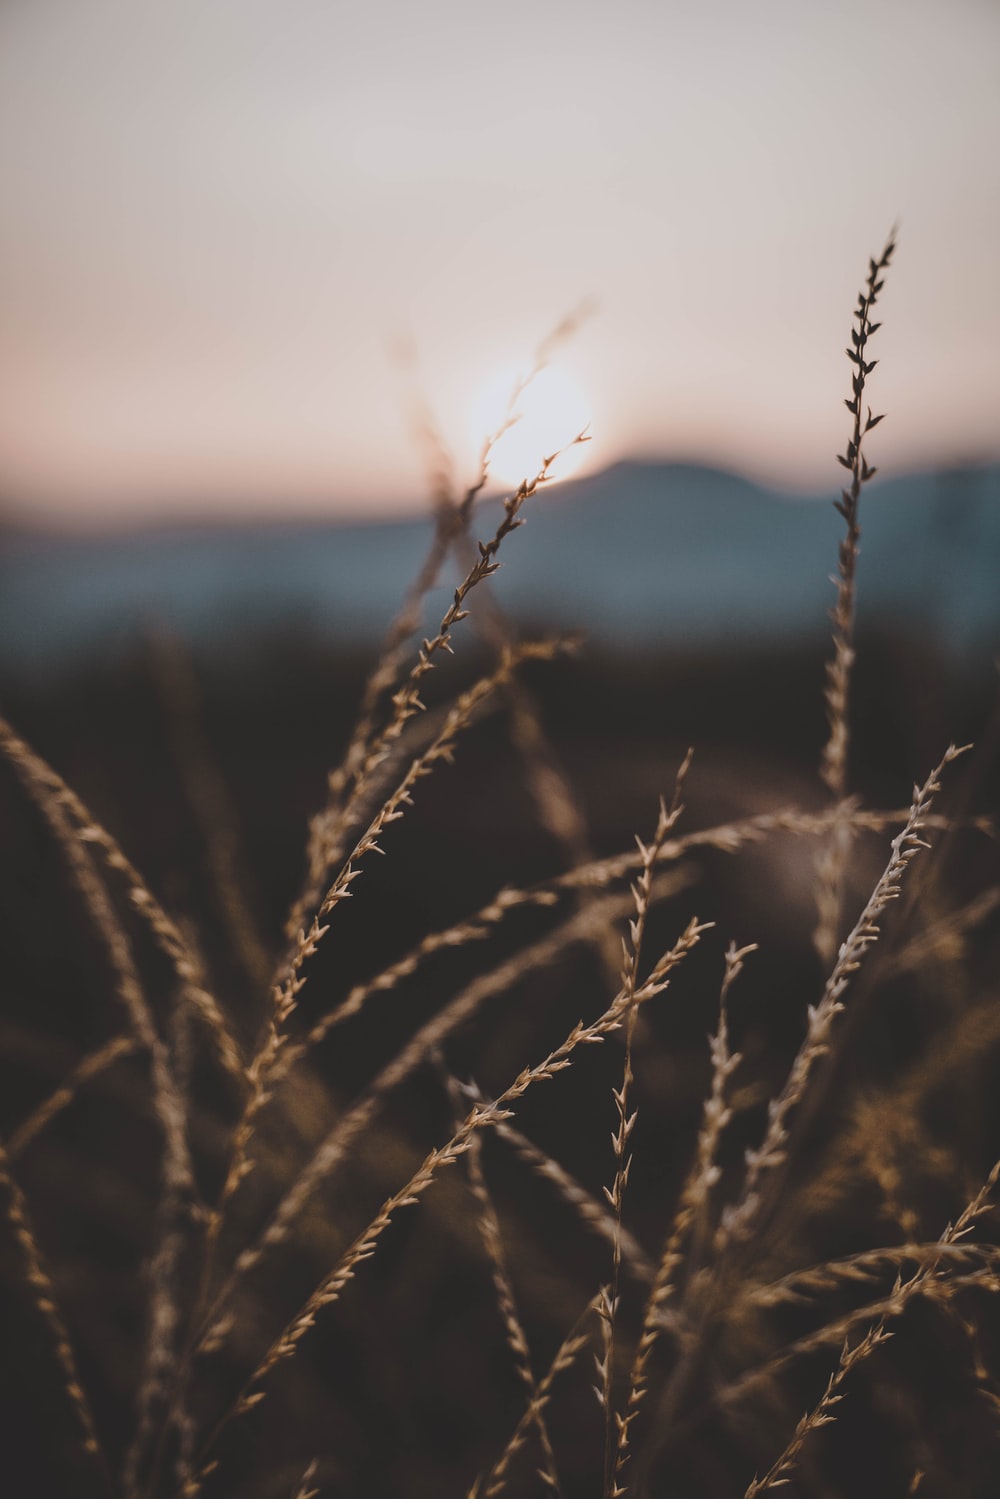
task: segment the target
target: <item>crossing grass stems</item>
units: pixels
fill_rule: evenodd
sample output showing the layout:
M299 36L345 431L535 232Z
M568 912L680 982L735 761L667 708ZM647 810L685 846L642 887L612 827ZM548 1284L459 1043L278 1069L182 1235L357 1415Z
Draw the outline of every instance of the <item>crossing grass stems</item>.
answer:
M1000 1163L935 1239L884 1244L761 1280L756 1258L757 1229L793 1149L803 1103L839 1040L841 1018L915 860L931 856L927 835L953 825L934 805L960 749L948 745L906 809L863 809L851 795L848 759L862 491L874 474L863 445L880 420L867 404L876 306L895 248L895 234L870 266L852 319L848 440L839 461L848 474L825 696L829 732L817 767L831 804L820 812L794 807L685 832L682 792L691 757L673 774L674 793L635 850L597 861L587 853L581 818L529 694L516 698L517 741L543 822L564 836L569 868L539 885L503 888L482 910L427 936L303 1029L297 1015L313 962L375 856L386 854L424 779L451 760L468 728L514 685L525 661L547 662L576 644L565 640L520 641L492 598L486 615L493 667L436 716L427 714L420 692L458 642L485 586L549 477L554 453L506 499L493 535L471 546L492 439L473 485L456 499L439 478L434 542L364 689L357 726L309 830L302 888L292 904L260 1034L248 1048L187 932L80 798L7 722L0 722L0 748L57 844L98 939L119 1001L122 1028L74 1064L57 1088L14 1128L0 1150L0 1186L9 1234L97 1493L143 1499L228 1493L223 1436L265 1406L274 1378L351 1287L397 1217L425 1209L430 1189L447 1171L465 1174L468 1205L497 1305L499 1335L521 1389L522 1413L467 1492L484 1499L531 1486L564 1494L558 1428L548 1417L558 1390L590 1359L604 1437L592 1489L609 1499L655 1492L657 1463L689 1415L696 1373L718 1329L777 1307L835 1300L837 1314L749 1366L711 1397L718 1409L732 1408L810 1354L833 1356L826 1382L759 1475L746 1474L745 1499L792 1482L817 1431L834 1423L862 1364L874 1359L917 1297L951 1309L968 1339L975 1340L976 1298L1000 1288L1000 1249L984 1237ZM664 949L651 953L648 919L689 885L691 868L708 849L733 857L781 834L816 845L816 950L827 975L815 998L804 997L802 1043L766 1109L760 1143L746 1149L741 1175L720 1163L747 1063L731 1048L729 1010L754 943L724 951L718 1024L708 1048L710 1083L691 1164L656 1251L629 1230L629 1179L643 1106L635 1066L642 1012L682 979L689 954L724 937L698 916L681 923ZM160 1183L148 1272L145 1346L136 1368L133 1434L123 1453L108 1451L74 1356L74 1338L18 1175L21 1158L78 1096L136 1057L145 1057L160 1140ZM433 1062L450 1119L445 1135L391 1192L243 1374L240 1389L218 1410L199 1406L200 1372L235 1340L246 1281L296 1238L309 1202L350 1160L405 1080ZM242 1197L267 1148L260 1127L328 1036L372 1004L391 1005L400 987L441 953L487 943L521 911L551 914L548 932L482 972L420 1028L336 1120L309 1160L285 1182L265 1224L234 1246ZM608 971L608 934L627 921L611 998L489 1096L478 1081L449 1071L448 1040L498 994L512 994L528 975L549 973L574 946ZM519 1304L516 1246L508 1244L483 1142L491 1133L562 1206L605 1257L605 1274L543 1360ZM529 1092L548 1091L559 1110L561 1075L614 1037L621 1043L621 1074L606 1103L612 1140L602 1196L518 1128L518 1107ZM232 1103L227 1157L215 1201L202 1202L192 1163L191 1046ZM240 900L231 826L219 853L229 931L243 944L246 973L262 977L269 949ZM147 996L132 931L138 921L172 969L180 1024L163 1025ZM436 631L406 656L426 598L451 550L464 559L464 574ZM187 766L210 818L224 796L217 774L199 775L197 721L181 658L169 656L170 683L185 687ZM860 837L886 842L884 871L856 912L848 909L851 852ZM337 1463L322 1451L300 1453L288 1499L322 1495ZM953 941L997 908L988 891L923 935L933 949ZM981 1350L976 1353L978 1382L1000 1404ZM850 1191L850 1165L841 1165L838 1191ZM553 340L545 342L532 369L543 368ZM844 1311L844 1293L866 1298Z

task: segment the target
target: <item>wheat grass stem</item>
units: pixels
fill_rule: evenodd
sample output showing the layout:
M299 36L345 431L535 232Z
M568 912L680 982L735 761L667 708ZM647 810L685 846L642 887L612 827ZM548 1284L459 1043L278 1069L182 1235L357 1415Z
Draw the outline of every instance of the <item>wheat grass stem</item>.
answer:
M16 1160L33 1140L63 1111L71 1104L81 1089L112 1066L121 1058L134 1054L141 1043L136 1035L118 1035L91 1052L78 1063L60 1085L43 1100L9 1137L6 1148L10 1161Z
M166 712L174 757L184 791L202 836L207 870L231 948L255 990L265 993L273 963L260 937L245 874L247 861L243 851L238 817L229 790L212 753L205 730L198 687L193 667L178 637L160 625L151 637L154 674Z
M892 840L890 859L850 933L842 945L819 1002L807 1010L807 1032L782 1090L769 1104L767 1128L760 1149L747 1151L747 1173L739 1202L724 1215L715 1247L720 1257L731 1241L745 1239L759 1209L761 1180L784 1161L788 1139L788 1121L804 1094L814 1067L829 1048L834 1022L843 1009L843 998L868 949L879 939L881 919L890 903L900 895L901 882L911 861L922 848L929 847L921 836L926 827L928 813L946 767L963 752L952 744L922 787L915 787L909 816L901 832Z
M604 1499L619 1499L616 1456L625 1422L616 1410L614 1382L616 1355L616 1335L622 1255L621 1236L623 1205L631 1164L630 1141L638 1113L631 1108L631 1090L634 1079L632 1055L638 1007L635 1000L644 935L651 904L653 872L661 850L681 814L683 786L694 754L690 748L678 771L670 807L661 799L654 837L648 846L636 838L641 864L632 888L634 911L623 947L621 991L625 997L623 1069L621 1087L613 1091L617 1122L612 1138L615 1167L611 1191L605 1190L614 1218L611 1275L606 1297L598 1304L603 1330L603 1347L598 1363L601 1399L605 1416Z
M63 1385L79 1425L83 1449L99 1468L106 1488L111 1489L110 1471L99 1438L91 1405L81 1380L70 1336L58 1303L54 1286L43 1259L24 1194L12 1173L7 1149L0 1142L0 1183L7 1199L6 1214L18 1246L33 1301L48 1329L55 1358L60 1370Z
M260 1115L272 1095L282 1057L289 1042L287 1027L305 983L304 966L317 950L329 927L329 918L337 906L351 896L350 885L361 875L361 863L370 853L383 853L379 840L386 828L401 819L412 802L413 788L441 761L451 762L456 737L467 725L480 703L499 689L525 659L548 660L566 645L562 640L527 643L508 653L498 669L462 694L447 713L442 727L429 747L412 760L404 776L374 816L325 895L308 931L301 932L289 961L286 977L274 990L270 1017L263 1041L248 1069L249 1091L231 1142L229 1165L218 1202L210 1214L206 1235L205 1266L199 1305L203 1305L209 1286L210 1269L229 1203L255 1163L249 1149Z
M469 1491L466 1499L495 1499L505 1486L512 1461L523 1447L529 1432L543 1414L550 1400L556 1379L568 1370L590 1343L592 1337L587 1324L596 1314L605 1292L603 1288L589 1302L561 1343L546 1372L538 1382L532 1401L522 1415L502 1452L487 1473L481 1476Z
M644 1402L649 1383L651 1358L663 1323L663 1313L674 1287L675 1276L681 1263L685 1240L689 1233L704 1224L710 1192L720 1176L715 1161L720 1136L732 1118L732 1110L726 1099L728 1081L742 1059L739 1054L731 1054L728 1042L727 1006L730 990L741 973L746 957L757 948L755 944L739 949L731 942L727 950L719 1006L719 1022L716 1034L710 1040L712 1079L694 1156L655 1275L645 1307L642 1326L630 1373L627 1401L620 1420L615 1460L615 1489L618 1494L625 1493L625 1475L631 1455L631 1430ZM696 1263L698 1244L692 1243L691 1262Z
M502 518L492 538L478 544L478 556L456 589L435 635L423 641L411 670L391 697L391 712L382 729L374 730L374 717L362 712L362 722L351 743L356 743L350 772L330 786L331 799L341 802L336 811L329 814L334 827L319 825L310 846L307 888L293 906L285 929L291 947L283 965L282 978L294 965L300 931L316 906L311 897L321 890L325 873L341 856L341 843L353 812L368 783L393 748L410 719L426 709L420 695L424 679L433 670L442 654L453 654L452 631L470 613L464 606L472 592L499 569L497 557L506 538L523 524L522 507L549 479L551 466L560 455L558 451L546 457L533 478L524 480L504 501ZM582 432L567 446L571 447L588 440Z
M571 1065L576 1051L583 1046L599 1043L623 1025L629 1003L644 1003L667 988L673 970L695 946L707 927L693 918L675 943L655 964L650 974L630 998L622 990L595 1021L575 1025L563 1041L538 1064L523 1069L492 1105L474 1105L459 1129L444 1145L433 1149L404 1186L387 1199L367 1228L357 1237L274 1342L247 1381L240 1396L219 1421L205 1445L208 1451L232 1420L254 1408L265 1396L266 1390L259 1388L275 1367L292 1356L322 1309L338 1300L362 1263L374 1253L379 1240L399 1210L419 1201L442 1168L464 1155L475 1132L511 1115L511 1107L538 1083L550 1081ZM183 1488L183 1499L193 1499L200 1491L206 1468L200 1467Z
M528 1339L519 1312L505 1252L501 1227L495 1204L486 1179L482 1159L482 1141L479 1135L472 1135L465 1159L465 1169L470 1189L476 1204L479 1231L489 1266L497 1307L516 1372L524 1388L541 1448L543 1461L541 1476L549 1492L558 1496L561 1492L555 1454L543 1412L537 1405L537 1386ZM438 1057L439 1067L453 1108L453 1129L461 1129L463 1092Z
M865 287L859 295L847 355L853 367L850 397L844 401L853 419L852 432L844 453L837 460L850 473L850 486L843 490L835 507L846 523L846 534L839 547L836 602L831 613L833 624L833 653L826 670L825 700L829 732L820 760L820 775L841 811L817 861L817 891L818 923L813 941L822 962L828 967L835 957L843 897L844 877L850 852L851 837L847 811L850 688L853 668L856 578L860 544L859 505L862 488L876 473L863 454L864 437L884 418L865 408L866 381L878 362L867 358L867 343L880 325L870 319L896 246L894 229L877 261L871 258Z
M633 850L615 856L589 861L553 878L529 887L504 887L473 916L420 940L408 953L371 978L355 985L339 1007L320 1018L302 1041L289 1041L276 1067L275 1077L282 1077L334 1029L359 1011L375 993L392 990L437 952L487 938L512 912L526 907L555 905L562 893L582 889L602 889L636 871L642 858ZM773 835L821 836L835 824L836 812L809 813L790 807L704 829L666 842L658 854L657 865L681 860L685 855L704 849L734 854ZM906 822L909 809L852 812L851 823L857 829L875 833ZM989 836L994 832L990 820L976 817L966 825ZM929 815L924 822L927 829L952 827L951 819Z
M628 909L629 898L618 894L573 915L548 934L474 980L420 1028L374 1079L362 1097L337 1121L284 1196L264 1231L238 1258L229 1277L216 1296L198 1344L204 1353L219 1345L228 1330L227 1320L219 1315L243 1277L260 1262L265 1253L282 1243L318 1186L346 1158L351 1148L369 1127L386 1096L441 1049L450 1034L474 1016L486 1002L497 995L508 994L524 976L557 962L570 946L590 940L596 922L607 921Z
M66 830L60 839L71 861L76 858L70 851L77 843L93 848L107 866L124 878L130 904L147 926L177 974L184 999L201 1018L212 1038L219 1061L230 1075L242 1084L245 1067L215 998L208 989L203 969L176 924L167 914L111 834L97 822L82 801L61 778L13 729L5 719L0 718L0 751L6 755L28 791L44 813L47 806Z

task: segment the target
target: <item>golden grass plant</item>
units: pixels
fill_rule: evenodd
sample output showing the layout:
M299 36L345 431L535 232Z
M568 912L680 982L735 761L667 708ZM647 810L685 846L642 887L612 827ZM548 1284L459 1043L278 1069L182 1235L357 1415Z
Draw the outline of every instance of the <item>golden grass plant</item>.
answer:
M999 910L995 885L942 905L910 869L936 836L982 840L988 820L936 808L959 750L949 745L903 809L865 808L851 792L849 753L862 490L874 474L862 446L880 418L867 405L874 310L896 245L891 237L861 290L851 332L850 436L839 463L848 471L825 701L829 728L818 766L828 806L787 805L686 830L683 794L692 756L663 776L669 799L636 849L595 858L583 813L522 670L575 649L574 640L521 641L485 587L546 481L556 454L506 498L491 536L472 543L494 433L472 486L456 497L432 429L436 525L430 550L362 690L357 722L309 825L301 887L291 903L277 957L253 921L232 806L200 725L193 679L178 648L164 641L156 668L171 710L178 764L208 842L222 925L241 961L246 1005L226 1003L191 924L171 914L100 819L13 727L0 720L0 750L54 840L111 982L121 1020L12 1123L0 1148L0 1193L32 1338L46 1346L81 1449L73 1493L141 1499L378 1493L324 1435L323 1421L288 1414L319 1399L301 1368L304 1349L372 1275L367 1262L400 1255L401 1223L423 1214L486 1288L471 1339L492 1321L495 1348L475 1348L475 1387L493 1362L514 1379L471 1457L455 1434L454 1488L415 1474L405 1493L735 1496L751 1499L787 1483L816 1496L854 1492L821 1435L856 1400L899 1445L895 1471L911 1492L949 1492L904 1397L889 1392L900 1366L864 1382L917 1304L944 1320L927 1345L966 1348L975 1395L997 1416L988 1294L1000 1289L1000 1247L987 1237L1000 1162L964 1191L971 1165L934 1135L925 1106L961 1067L1000 1041L994 993L957 999L929 1048L909 1050L857 1093L840 1092L855 1016L906 976L960 963ZM451 762L465 735L504 704L530 800L563 863L538 881L510 886L407 947L392 940L335 1002L305 1005L379 854L390 856L426 777ZM142 1335L128 1340L126 1388L91 1401L58 1242L34 1225L32 1154L84 1101L104 1091L156 1127L158 1175L145 1232ZM756 942L739 945L714 927L705 867L798 841L815 867L815 951L824 976L803 999L787 1056L763 1054L743 1013L743 986L759 962ZM704 1101L630 1223L646 1110L655 1118L659 1100L641 1061L669 987L676 1010L716 989ZM483 675L440 706L426 708L423 694L473 616L492 659ZM567 1143L581 1102L612 1142L585 1181L537 1137L546 1106ZM516 1173L531 1201L548 1199L541 1238L572 1219L580 1245L557 1274L509 1203ZM360 1023L391 1040L346 1098L323 1086L323 1060L335 1044L345 1066ZM495 1025L470 1074L468 1036L498 1006L535 1049L497 1080L506 1050ZM438 628L408 654L429 593L453 553L462 575ZM406 996L445 959L457 963L451 992L406 1019ZM589 969L591 988L545 1009L571 956ZM881 872L859 900L854 860L860 846L883 848ZM367 1360L363 1327L349 1321L339 1356ZM910 895L910 924L884 942L891 906ZM436 1314L429 1291L419 1338L434 1343ZM417 1317L422 1271L398 1293ZM395 1294L385 1278L364 1293L368 1309ZM284 1378L283 1417L267 1438L269 1412ZM529 1026L516 1018L522 990L539 1008ZM269 1454L263 1467L240 1462L241 1443ZM856 1457L871 1430L863 1422L844 1445ZM111 1087L127 1070L146 1098ZM304 1130L298 1104L310 1097L316 1120Z

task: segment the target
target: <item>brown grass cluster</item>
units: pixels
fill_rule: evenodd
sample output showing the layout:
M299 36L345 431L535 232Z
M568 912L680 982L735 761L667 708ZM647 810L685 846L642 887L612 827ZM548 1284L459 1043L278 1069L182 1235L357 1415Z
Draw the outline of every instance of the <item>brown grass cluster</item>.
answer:
M0 751L58 849L118 1009L119 1028L70 1060L58 1082L12 1122L0 1151L9 1283L18 1285L42 1442L60 1444L66 1493L139 1499L340 1495L386 1491L372 1478L377 1411L359 1450L347 1418L325 1417L354 1379L384 1390L407 1379L406 1356L438 1345L448 1288L471 1320L414 1380L447 1366L437 1467L411 1471L399 1494L755 1497L787 1483L815 1496L861 1493L860 1454L882 1443L871 1492L987 1493L1000 1406L991 1297L1000 1287L1000 1247L988 1237L1000 1167L982 1156L997 1134L987 1106L978 1140L950 1127L954 1077L1000 1041L994 995L969 960L998 915L996 887L950 890L929 875L939 838L967 847L990 829L967 805L939 810L961 750L945 744L906 808L864 807L852 792L849 755L862 488L874 474L862 444L880 420L867 405L875 309L896 244L892 237L868 273L852 322L842 541L825 693L829 732L816 770L830 800L684 828L691 755L664 777L666 797L635 849L599 857L524 670L577 648L571 639L520 640L485 586L548 476L555 454L507 498L492 536L470 541L490 460L460 497L437 462L434 542L362 692L357 722L308 829L303 875L276 955L250 912L236 822L203 734L185 657L165 643L158 658L182 777L207 837L222 926L241 967L242 1006L222 995L193 924L171 913L105 826L9 723L0 720ZM323 999L349 909L433 773L450 764L464 736L500 706L507 711L529 801L563 862L542 881L500 888L486 903L401 950L390 934L332 1004ZM37 1152L94 1099L118 1110L117 1131L151 1130L156 1163L131 1326L117 1329L117 1383L88 1335ZM717 929L705 868L771 846L804 845L814 877L816 986L796 1000L792 1031L769 1051L745 1011L744 987L765 954ZM715 991L713 1033L692 1068L704 1101L679 1125L658 1094L682 1069L671 1063L669 1016ZM932 1434L906 1376L920 1356L949 1358L983 1419ZM484 675L443 703L425 706L425 688L473 622L494 660ZM408 655L427 597L452 553L463 574L437 630ZM852 1084L849 1069L884 1001L899 1052ZM923 1041L897 999L914 973L938 985L934 1027ZM856 854L878 848L880 872L859 899ZM428 1007L413 986L442 971L452 986ZM357 1084L325 1083L328 1056L346 1073L358 1042ZM572 1147L599 1123L585 1169ZM377 1358L401 1361L391 1378L370 1371ZM970 1443L964 1471L947 1443ZM503 1074L513 1046L533 1047ZM394 1346L392 1321L415 1329Z

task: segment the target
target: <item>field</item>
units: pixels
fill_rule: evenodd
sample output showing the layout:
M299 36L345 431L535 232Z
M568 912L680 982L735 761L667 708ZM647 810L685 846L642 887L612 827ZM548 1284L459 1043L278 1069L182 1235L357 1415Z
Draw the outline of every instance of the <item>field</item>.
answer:
M995 687L922 638L854 630L870 456L873 315L892 245L870 267L852 322L838 569L828 647L614 653L569 639L519 640L490 594L489 576L538 500L544 465L481 535L474 493L442 503L431 556L377 663L301 636L249 642L239 669L196 660L170 635L152 637L123 665L6 687L3 704L2 1140L5 1466L11 1494L143 1497L556 1494L750 1498L786 1483L804 1496L994 1494L999 1412L996 1228L999 874L993 822L998 782ZM411 642L426 586L450 554L462 581L439 629Z

